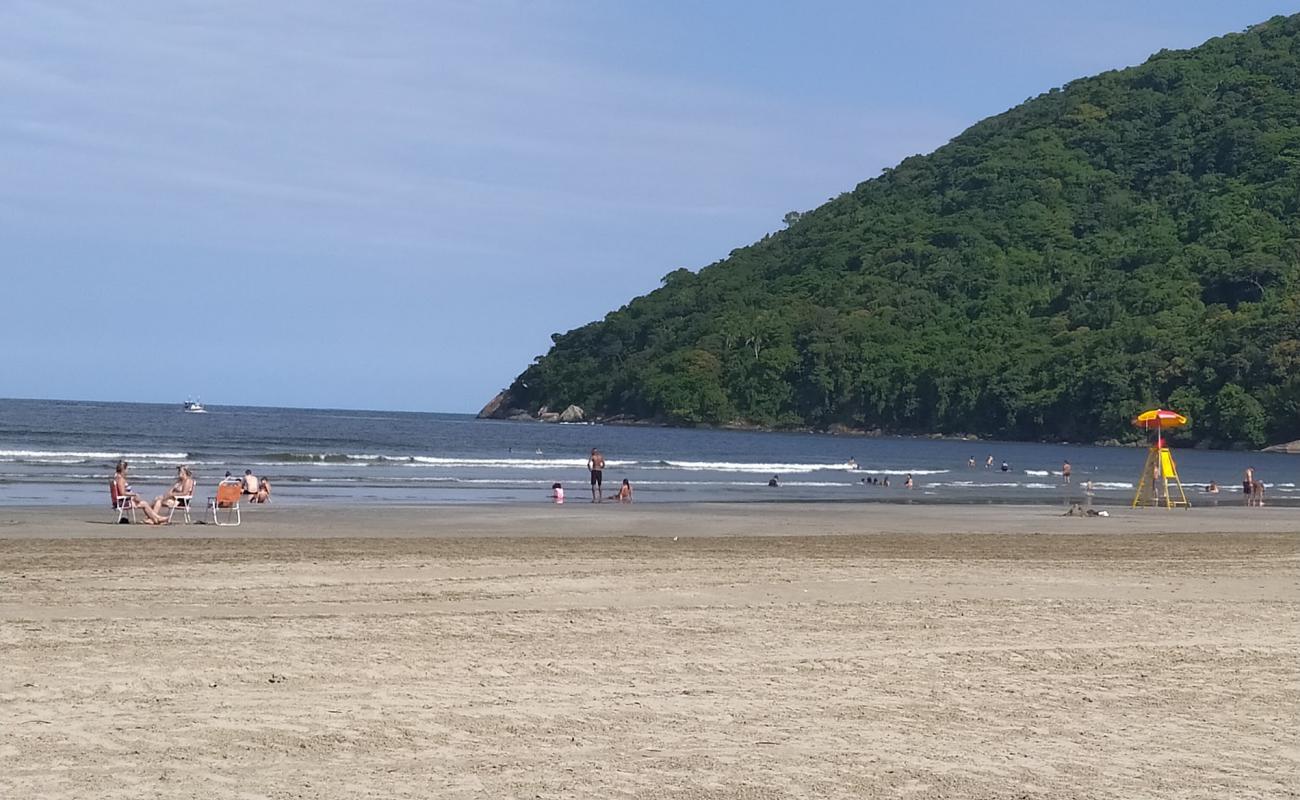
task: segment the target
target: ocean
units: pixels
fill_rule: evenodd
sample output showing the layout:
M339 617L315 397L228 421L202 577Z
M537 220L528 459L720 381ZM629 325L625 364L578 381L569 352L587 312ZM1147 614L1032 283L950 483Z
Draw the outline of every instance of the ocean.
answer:
M1145 449L939 439L491 421L458 414L215 406L200 414L186 413L177 405L0 399L0 505L106 505L114 463L121 457L131 462L131 483L144 496L159 494L171 483L177 464L190 464L198 476L198 496L207 497L227 471L241 476L246 468L272 481L274 504L352 503L359 504L547 503L552 483L563 483L570 503L590 500L585 461L593 446L606 454L605 490L611 494L625 477L634 485L636 502L723 501L1026 503L1064 504L1081 500L1088 480L1097 505L1129 503L1144 462ZM1186 449L1174 451L1192 505L1239 504L1241 474L1250 465L1267 487L1266 503L1300 505L1300 456ZM1064 460L1072 464L1073 482L1066 486L1060 474ZM1202 491L1213 480L1223 488L1217 496ZM903 488L906 475L913 477L914 488Z

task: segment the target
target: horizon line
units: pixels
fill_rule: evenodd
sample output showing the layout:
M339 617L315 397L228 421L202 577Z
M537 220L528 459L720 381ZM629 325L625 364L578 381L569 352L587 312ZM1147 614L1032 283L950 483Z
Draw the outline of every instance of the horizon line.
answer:
M204 403L204 407L217 408L239 408L262 409L326 411L360 411L386 413L437 414L476 417L477 412L467 411L445 411L328 406L269 405L228 403ZM130 400L68 398L0 396L0 402L9 401L39 402L76 403L90 404L95 403L129 405L167 406L180 406L180 403Z

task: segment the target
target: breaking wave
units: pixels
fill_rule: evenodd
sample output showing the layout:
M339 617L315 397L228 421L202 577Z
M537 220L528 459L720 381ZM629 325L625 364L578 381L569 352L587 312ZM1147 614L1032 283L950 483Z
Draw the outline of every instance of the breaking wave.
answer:
M133 460L175 460L188 458L189 454L184 452L132 452L110 451L58 451L36 450L0 450L0 460L17 461L50 460L54 463L78 463L89 460L115 460L120 459Z

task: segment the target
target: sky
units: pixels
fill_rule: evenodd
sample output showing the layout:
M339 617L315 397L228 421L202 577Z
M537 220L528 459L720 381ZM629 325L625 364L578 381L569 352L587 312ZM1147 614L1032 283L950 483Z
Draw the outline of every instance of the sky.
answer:
M197 396L209 404L473 412L550 346L550 336L604 317L678 268L699 269L779 228L786 211L811 209L910 155L932 151L975 122L1078 77L1140 63L1161 48L1185 48L1298 8L1297 0L1146 0L937 2L579 2L506 0L389 2L0 0L0 265L5 279L0 396L176 403Z

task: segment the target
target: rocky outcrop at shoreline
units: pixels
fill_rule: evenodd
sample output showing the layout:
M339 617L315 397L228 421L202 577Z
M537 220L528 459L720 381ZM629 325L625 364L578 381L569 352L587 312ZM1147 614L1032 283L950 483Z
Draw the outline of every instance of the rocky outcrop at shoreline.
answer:
M1264 448L1264 452L1270 452L1292 454L1300 454L1300 440L1290 442L1277 444Z
M624 414L608 416L589 416L582 407L572 404L558 412L542 405L535 413L527 409L513 406L508 390L503 390L491 399L478 413L477 418L531 422L572 423L582 422L621 426L678 427L663 419L646 419ZM724 430L804 432L816 432L839 436L859 436L873 438L884 436L897 436L974 442L984 438L972 433L938 433L887 431L878 427L856 428L840 423L834 423L825 428L768 426L743 420L734 420L730 422L714 425L702 424L683 426ZM1143 446L1142 440L1121 441L1116 439L1094 441L1093 445L1107 447L1130 447ZM1276 452L1300 454L1300 440L1265 448L1265 452ZM1039 443L1053 443L1042 439Z
M561 411L554 411L545 406L541 407L535 415L527 409L511 407L508 391L502 391L492 398L478 413L477 419L493 419L571 423L587 421L584 410L579 406L571 404Z
M503 390L491 399L480 411L476 417L480 419L493 419L527 421L536 419L527 409L515 408L510 405L509 391Z

